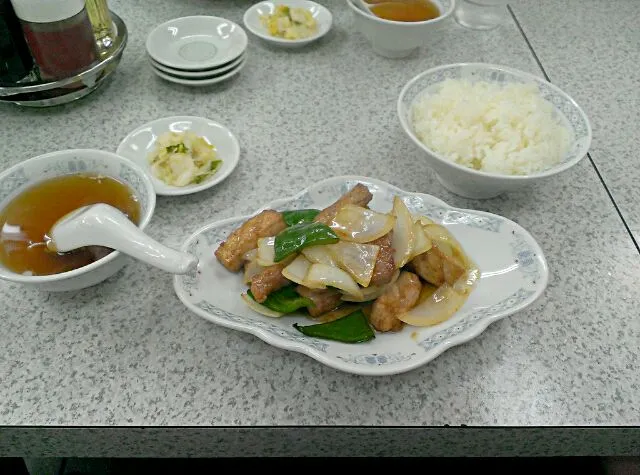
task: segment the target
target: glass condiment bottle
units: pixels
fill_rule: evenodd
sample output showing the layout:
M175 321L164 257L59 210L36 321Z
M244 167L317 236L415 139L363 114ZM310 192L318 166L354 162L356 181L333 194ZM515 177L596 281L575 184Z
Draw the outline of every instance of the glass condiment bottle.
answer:
M27 45L18 19L9 0L0 0L0 82L16 82L25 77L29 73L33 66L33 61Z
M15 12L21 23L27 42L43 79L56 79L70 77L82 71L96 61L97 57L96 45L91 24L86 11L84 0L11 0Z
M115 33L113 23L107 0L86 0L86 8L93 30L97 45L98 51L101 55L109 54L108 53L113 45L115 38Z

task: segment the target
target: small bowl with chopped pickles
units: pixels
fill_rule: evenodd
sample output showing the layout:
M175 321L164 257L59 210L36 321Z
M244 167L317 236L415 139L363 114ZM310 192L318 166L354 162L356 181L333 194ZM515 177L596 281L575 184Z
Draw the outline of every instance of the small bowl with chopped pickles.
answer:
M185 116L174 116L155 120L140 126L127 135L118 146L116 153L137 163L149 174L157 195L186 195L207 189L221 182L232 173L239 161L240 149L237 138L227 127L215 121L201 117Z
M246 11L243 19L245 27L254 35L273 45L288 47L301 47L319 39L328 33L332 25L332 13L325 7L309 0L284 0L280 1L263 1L255 4Z

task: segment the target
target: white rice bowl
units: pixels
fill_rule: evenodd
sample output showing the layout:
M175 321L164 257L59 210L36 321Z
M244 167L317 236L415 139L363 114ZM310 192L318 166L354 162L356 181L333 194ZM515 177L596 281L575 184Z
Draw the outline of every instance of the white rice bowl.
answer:
M488 82L473 82L457 79L449 79L442 82L436 90L429 90L417 97L410 111L409 117L415 134L422 143L441 156L466 167L481 171L507 175L529 175L542 172L559 164L570 149L573 138L561 115L555 111L551 103L540 96L536 84L511 83L504 85Z

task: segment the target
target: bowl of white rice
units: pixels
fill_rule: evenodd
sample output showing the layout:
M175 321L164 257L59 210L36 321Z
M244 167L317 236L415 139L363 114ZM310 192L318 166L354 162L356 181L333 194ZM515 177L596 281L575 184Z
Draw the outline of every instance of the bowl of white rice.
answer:
M591 129L587 116L574 100L554 85L533 75L503 66L475 63L461 63L441 66L428 70L411 79L402 90L398 102L398 113L402 127L414 143L424 151L428 163L434 170L440 182L451 192L470 198L491 198L508 191L517 190L568 169L585 157L591 142Z

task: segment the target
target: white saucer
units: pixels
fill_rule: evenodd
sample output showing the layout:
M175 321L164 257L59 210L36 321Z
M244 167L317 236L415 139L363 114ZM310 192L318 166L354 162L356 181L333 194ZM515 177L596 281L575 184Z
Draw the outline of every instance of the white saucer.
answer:
M234 60L244 52L248 43L247 35L241 27L232 21L222 18L210 16L191 16L171 20L156 27L147 37L146 48L150 57L167 67L192 71L196 70L211 69Z
M210 78L215 75L227 72L238 66L246 57L244 53L241 56L234 60L219 67L207 70L199 71L190 71L174 69L165 66L149 57L149 60L152 66L157 69L170 75L180 77L186 79L203 79Z
M237 74L242 70L246 63L246 58L244 58L235 68L230 71L217 74L213 74L205 78L193 79L186 79L176 76L175 73L169 74L152 67L153 72L158 76L167 81L183 85L199 87L204 86L212 85L229 79Z
M116 153L135 162L147 172L153 183L157 195L183 195L193 193L207 189L221 182L228 177L238 164L240 153L240 149L238 141L232 132L225 126L215 121L201 117L185 116L174 116L160 119L147 123L135 129L124 138L118 147ZM158 137L167 131L182 132L189 130L202 137L216 147L216 154L223 162L219 170L212 176L200 184L178 187L167 185L152 175L147 156L153 151Z
M268 1L263 1L255 4L246 11L243 18L244 25L251 33L270 43L280 46L287 47L298 47L306 45L319 39L328 33L332 25L332 14L327 8L312 1L308 0L284 0L276 2ZM310 11L318 24L318 30L316 34L308 38L293 40L271 36L261 22L260 16L271 14L275 11L276 5L283 5L298 8L304 8Z

